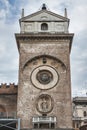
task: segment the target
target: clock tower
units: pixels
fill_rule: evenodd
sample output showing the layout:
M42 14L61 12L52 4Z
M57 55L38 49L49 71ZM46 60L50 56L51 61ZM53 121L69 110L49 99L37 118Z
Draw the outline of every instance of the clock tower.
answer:
M72 44L73 34L68 31L69 24L69 20L67 17L67 13L65 8L65 16L62 16L58 14L56 14L48 10L45 4L44 3L41 9L41 10L27 16L24 16L24 9L22 13L22 18L19 20L20 24L20 32L19 34L15 34L18 48L19 52L19 75L18 92L17 111L17 115L21 120L21 129L28 129L26 130L33 129L56 129L54 128L61 129L72 129L72 117L71 94L71 90L70 63L70 53Z

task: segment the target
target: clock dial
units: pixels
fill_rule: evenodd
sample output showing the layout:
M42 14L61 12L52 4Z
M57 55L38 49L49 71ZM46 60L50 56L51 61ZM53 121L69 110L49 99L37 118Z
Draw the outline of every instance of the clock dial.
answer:
M36 77L37 79L40 83L46 85L44 84L49 84L53 79L53 75L50 71L46 70L41 70L37 73Z
M32 72L31 76L31 80L34 86L40 89L49 89L54 87L57 83L59 79L58 73L57 72L54 68L49 66L43 65L44 66L40 66L34 69Z

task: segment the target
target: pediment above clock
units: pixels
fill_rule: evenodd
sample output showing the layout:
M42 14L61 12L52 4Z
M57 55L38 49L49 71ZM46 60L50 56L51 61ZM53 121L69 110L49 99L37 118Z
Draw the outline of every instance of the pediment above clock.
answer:
M26 22L31 21L65 21L63 22L68 21L69 21L69 19L60 15L59 15L47 10L41 10L37 12L27 16L20 19L20 21Z

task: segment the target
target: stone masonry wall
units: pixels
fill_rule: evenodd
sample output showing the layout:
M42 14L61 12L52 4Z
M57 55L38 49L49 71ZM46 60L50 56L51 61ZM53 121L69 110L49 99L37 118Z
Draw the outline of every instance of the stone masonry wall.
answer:
M61 39L63 40L52 40L48 42L46 41L34 41L23 43L22 41L20 44L20 57L19 76L18 95L17 114L21 119L21 127L24 128L32 128L32 118L36 116L41 116L42 114L37 111L36 107L36 103L38 96L42 94L46 94L50 95L53 99L54 101L53 108L51 112L46 115L51 116L56 116L57 118L57 123L56 127L65 128L72 128L72 124L71 105L71 98L70 73L70 69L69 50L69 40L65 40ZM49 62L46 64L53 66L51 67L55 68L59 75L59 80L55 87L52 88L47 90L43 90L39 89L34 86L33 85L30 78L31 76L32 71L37 67L41 65L42 65L41 60L40 61L37 57L37 64L35 65L32 60L24 69L24 66L30 59L31 59L37 56L40 56L45 54L46 55L50 55L57 58L58 59L63 63L64 63L66 69L65 70L65 71L60 67L50 64L50 60L48 57Z

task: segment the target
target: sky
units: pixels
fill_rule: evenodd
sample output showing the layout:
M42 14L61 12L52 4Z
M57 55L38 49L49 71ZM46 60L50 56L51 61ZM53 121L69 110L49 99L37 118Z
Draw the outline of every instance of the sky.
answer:
M25 16L26 16L39 10L40 10L41 7L43 3L45 3L50 11L51 11L58 14L63 16L64 14L64 9L67 8L68 16L68 17L70 20L69 31L70 33L74 33L74 37L73 41L72 50L70 55L71 69L71 77L72 95L73 97L78 96L87 96L86 94L87 92L87 0L53 0L55 1L49 0L0 0L0 84L3 83L8 83L6 84L13 83L18 84L18 80L19 60L19 54L17 48L15 37L14 33L20 33L19 19L21 18L21 11L23 7L25 11Z

